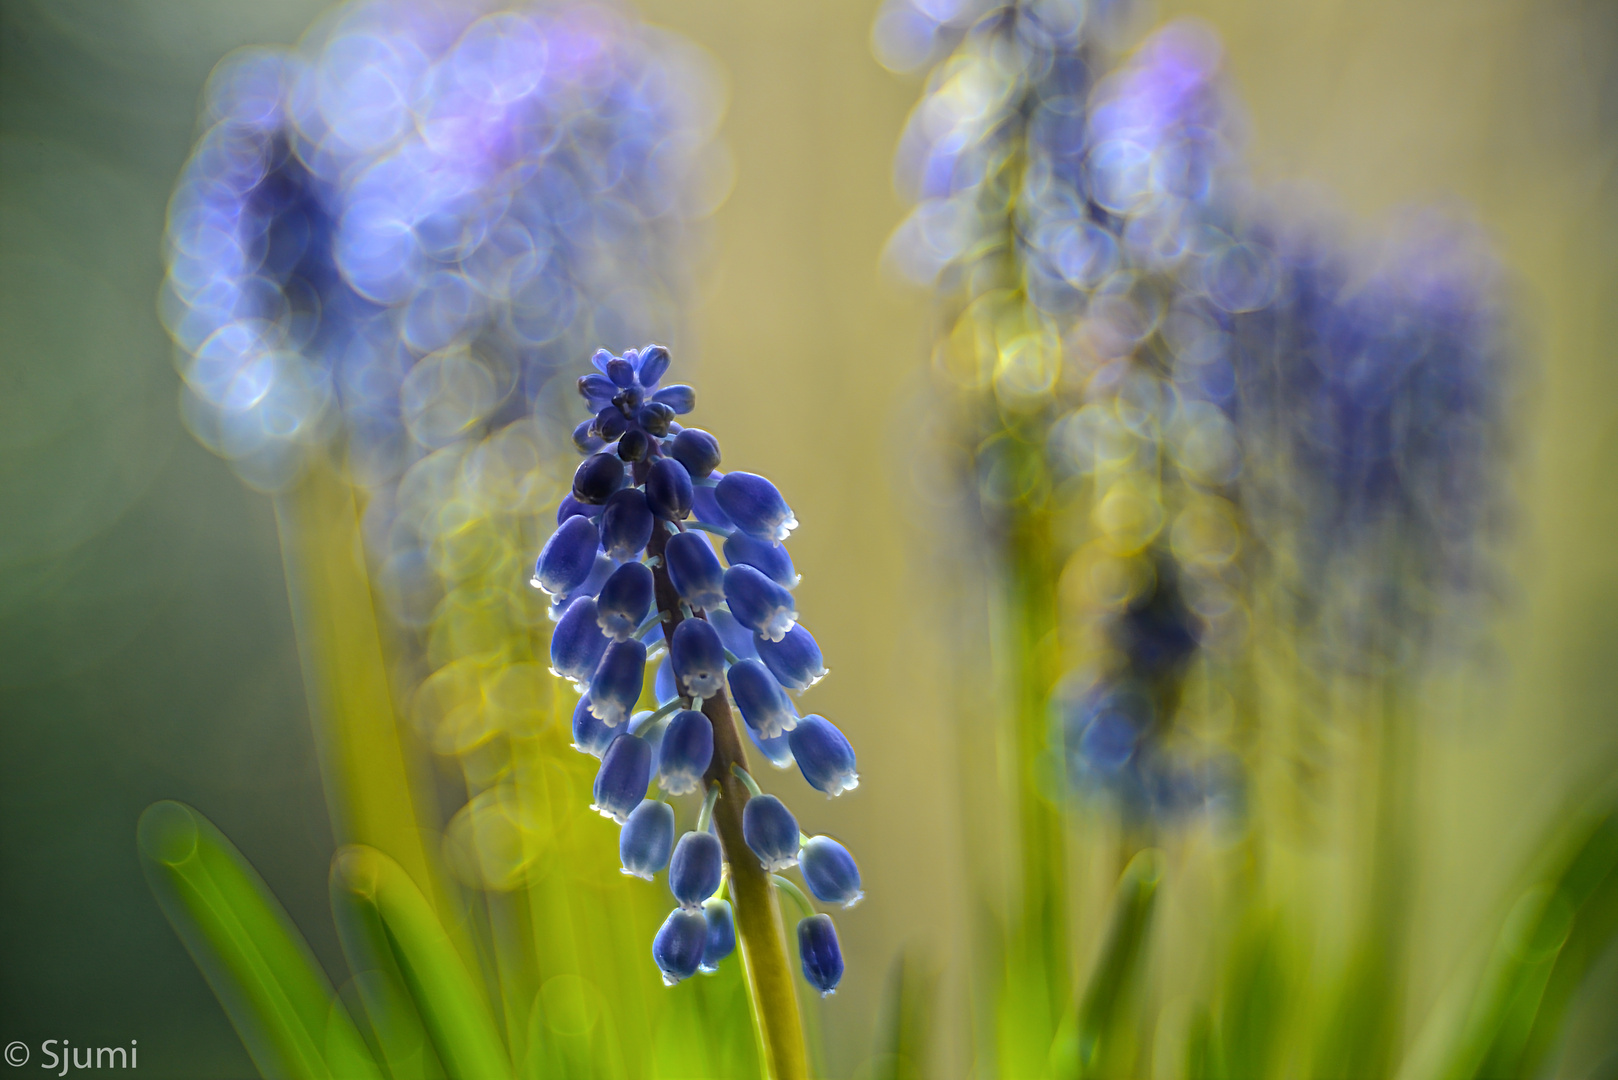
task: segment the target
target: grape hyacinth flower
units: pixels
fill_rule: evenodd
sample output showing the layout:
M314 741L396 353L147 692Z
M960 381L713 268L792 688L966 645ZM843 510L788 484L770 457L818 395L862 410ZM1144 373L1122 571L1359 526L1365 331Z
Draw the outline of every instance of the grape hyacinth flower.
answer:
M827 836L814 836L804 843L799 858L799 864L805 881L814 897L824 903L840 903L846 908L854 906L864 895L860 887L860 875L855 861L844 846Z
M852 747L839 731L819 716L800 721L786 691L805 692L827 673L820 646L796 621L796 570L782 543L798 522L773 484L754 473L719 473L720 447L714 435L673 421L695 409L696 393L690 386L661 386L671 360L667 348L652 344L617 356L598 350L578 388L592 414L573 439L585 456L557 521L576 538L600 537L588 561L578 554L552 578L559 592L573 597L552 634L554 670L589 688L574 716L576 746L601 755L595 809L621 822L620 849L625 872L647 877L667 857L670 888L678 904L654 941L654 957L669 986L720 963L743 937L760 964L785 964L784 945L767 902L772 888L768 874L797 864L801 836L796 819L778 797L761 792L748 770L742 730L773 765L786 768L796 760L812 786L833 795L857 786ZM818 837L805 875L817 897L848 906L860 897L858 870L841 844ZM815 915L804 972L818 992L830 992L842 971L828 917ZM667 854L672 806L645 798L655 757L657 783L671 799L704 793L696 823ZM647 644L662 641L669 650L651 682L656 708L634 712L643 691ZM606 576L595 573L602 560L615 566ZM721 562L707 533L720 536Z
M600 535L595 525L586 517L569 517L555 532L540 553L531 583L554 597L565 595L586 581L595 565Z
M807 981L824 996L832 995L840 981L844 970L844 963L834 924L828 915L818 914L802 919L798 926L799 947L803 973Z

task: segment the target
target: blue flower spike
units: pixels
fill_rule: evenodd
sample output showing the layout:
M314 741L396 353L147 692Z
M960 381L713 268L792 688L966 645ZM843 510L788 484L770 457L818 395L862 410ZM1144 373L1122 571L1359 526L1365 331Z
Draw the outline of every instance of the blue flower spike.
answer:
M691 831L683 835L676 846L669 867L669 886L678 902L686 909L696 910L717 891L723 874L723 855L719 839L708 831Z
M798 523L790 508L772 483L762 476L744 472L731 472L718 482L715 493L718 506L736 527L746 534L764 542L777 543L785 540Z
M594 796L591 809L624 825L633 811L643 802L650 782L652 758L651 746L640 736L624 733L615 738L604 754L594 785Z
M647 545L655 522L645 494L637 488L625 488L613 494L607 501L601 521L600 534L601 545L608 556L621 563L634 559Z
M855 756L851 744L835 726L821 716L811 715L799 720L789 737L792 752L806 781L813 787L833 797L858 786Z
M700 966L705 952L708 934L708 920L700 909L692 910L681 907L671 912L653 939L652 956L662 975L665 986L673 986L696 973Z
M629 816L620 832L620 854L623 874L651 880L654 874L668 865L673 847L675 831L675 817L673 807L659 800L645 799Z
M702 910L707 922L707 937L699 970L706 974L716 973L721 962L733 953L736 945L736 936L733 912L728 900L711 898L703 902Z
M647 650L643 643L632 638L608 646L590 682L591 712L610 727L616 727L627 719L642 691Z
M581 685L588 683L592 678L610 643L600 629L597 603L592 597L584 596L572 600L553 631L550 649L552 673Z
M808 983L826 997L834 992L844 972L844 963L834 924L829 916L822 913L805 918L798 923L799 950L803 974Z
M699 532L684 532L669 538L665 551L670 580L679 595L695 609L704 610L725 602L724 572L708 540Z
M739 532L724 540L722 552L727 563L731 565L747 565L753 567L784 588L791 589L799 583L800 577L795 571L791 558L782 544L765 542Z
M748 727L761 739L774 739L795 728L800 721L796 711L778 682L761 661L756 659L743 659L729 668L728 677L732 700L741 712Z
M623 641L631 637L646 619L654 601L654 579L651 570L640 562L626 562L617 566L601 586L597 602L597 622L600 629L615 641Z
M573 747L581 752L601 758L610 744L620 731L603 723L591 713L589 696L587 692L579 699L572 716Z
M702 712L687 709L676 713L663 734L658 753L658 782L660 787L671 795L684 795L700 790L703 776L712 761L714 742L712 723Z
M820 648L810 633L799 624L792 627L782 639L773 641L763 637L756 638L754 644L759 658L783 687L800 692L812 687L828 674Z
M717 695L725 685L725 668L724 647L717 631L704 618L683 619L673 633L670 643L670 660L682 693L690 697L707 698Z
M797 864L799 851L800 832L795 818L782 802L774 795L758 794L748 800L743 813L743 829L745 841L766 871L775 872Z
M585 582L594 567L600 536L596 525L584 516L572 516L563 521L544 546L538 558L530 584L552 596L565 595Z
M724 572L723 586L726 603L738 622L752 630L766 641L780 642L796 623L797 613L792 593L751 566L734 565Z
M863 898L860 875L856 863L845 847L830 837L821 835L810 838L803 846L799 856L799 865L805 881L814 897L824 903L840 903L845 908L852 907Z
M684 520L690 515L693 504L694 491L690 475L685 466L673 458L663 457L652 464L647 474L645 488L647 501L651 510L658 518L674 521Z

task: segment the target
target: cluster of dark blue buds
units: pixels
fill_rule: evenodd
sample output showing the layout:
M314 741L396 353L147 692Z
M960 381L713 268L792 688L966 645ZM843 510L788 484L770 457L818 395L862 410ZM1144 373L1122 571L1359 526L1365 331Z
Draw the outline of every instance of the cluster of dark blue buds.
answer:
M720 471L720 445L711 434L675 421L695 408L695 391L688 385L660 385L671 361L668 349L655 344L617 356L599 349L577 387L594 415L576 428L573 441L585 456L558 511L558 527L539 555L531 584L553 598L552 671L582 691L573 716L574 746L601 759L592 808L619 823L623 873L649 879L664 868L677 905L653 940L653 957L669 986L716 965L735 948L736 930L726 889L725 853L711 826L717 797L715 728L702 703L729 693L755 746L779 769L796 763L808 784L832 797L858 786L855 755L845 736L821 715L800 716L787 691L803 692L828 674L819 645L799 623L792 589L799 580L783 542L798 523L774 484L757 474ZM736 764L736 774L751 794L741 814L744 839L764 871L774 874L797 865L815 899L850 906L862 898L859 871L848 851L832 837L803 835L791 811ZM834 991L844 966L830 917L810 914L798 926L803 975L823 995ZM673 796L704 795L693 829L678 837ZM660 661L652 686L657 708L637 712L649 664ZM654 569L664 569L674 597L660 605ZM793 885L778 877L777 884L808 904ZM720 537L723 566L709 537Z

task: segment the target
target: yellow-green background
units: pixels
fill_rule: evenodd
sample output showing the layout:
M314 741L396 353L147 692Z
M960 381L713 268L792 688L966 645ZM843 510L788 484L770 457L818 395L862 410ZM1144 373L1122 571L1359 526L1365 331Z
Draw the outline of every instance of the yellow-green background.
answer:
M165 201L191 140L197 94L214 59L239 43L292 41L322 5L286 0L5 0L0 5L0 960L0 1041L66 1038L80 1046L140 1040L146 1075L240 1077L251 1070L226 1021L145 890L133 853L134 818L152 799L180 797L207 812L263 872L330 967L341 968L324 901L329 848L270 507L181 431L168 345L155 315ZM1430 869L1418 898L1416 1015L1469 939L1498 914L1495 897L1568 787L1611 768L1618 745L1618 261L1618 10L1594 0L1215 0L1161 5L1154 18L1195 11L1218 27L1251 118L1252 157L1259 175L1324 184L1348 211L1373 218L1410 201L1459 198L1471 204L1502 246L1522 306L1521 337L1536 366L1522 410L1520 512L1497 655L1433 705L1419 828ZM790 778L772 779L810 829L841 835L860 857L870 900L839 919L849 974L822 1014L835 1076L869 1070L883 989L900 947L919 944L942 975L936 1074L963 1075L968 1061L961 807L941 619L968 616L934 600L940 521L916 478L930 476L918 390L927 343L925 298L882 278L877 253L903 210L889 183L892 148L919 84L884 72L870 57L868 0L654 0L641 10L705 45L727 73L736 186L712 226L716 254L701 287L694 333L702 423L722 435L728 462L771 475L804 523L793 541L802 610L834 672L804 703L841 723L860 751L862 787L831 805ZM985 786L995 783L995 762L973 763ZM1618 989L1611 957L1598 976Z

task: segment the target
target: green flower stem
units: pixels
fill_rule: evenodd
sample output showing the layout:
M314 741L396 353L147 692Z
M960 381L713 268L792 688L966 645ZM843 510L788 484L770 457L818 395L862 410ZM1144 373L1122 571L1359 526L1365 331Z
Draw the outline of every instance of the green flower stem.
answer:
M774 1080L807 1080L808 1068L801 1018L775 894L768 876L746 844L742 828L742 811L749 796L746 787L733 771L733 766L747 769L747 756L726 695L720 694L704 701L702 710L714 728L714 754L703 784L720 787L713 817L731 875L732 903L748 993L766 1076ZM663 553L669 533L655 529L647 552L660 560L654 575L658 607L666 615L665 633L670 636L686 613L668 577Z
M214 991L262 1076L300 1080L382 1080L382 1074L311 950L265 883L237 849L201 813L176 801L155 802L143 813L137 828L138 851L146 878L163 911Z
M806 895L790 880L779 875L772 875L771 879L775 886L793 899L805 918L814 916L816 911Z
M395 861L377 850L354 844L340 850L333 861L331 890L345 949L355 970L382 968L390 961L420 1012L421 1020L451 1080L512 1080L512 1065L482 990L464 964L422 892Z

